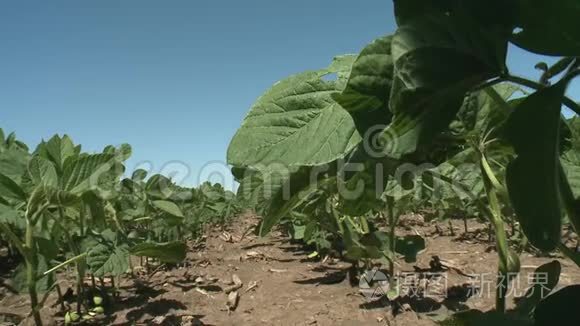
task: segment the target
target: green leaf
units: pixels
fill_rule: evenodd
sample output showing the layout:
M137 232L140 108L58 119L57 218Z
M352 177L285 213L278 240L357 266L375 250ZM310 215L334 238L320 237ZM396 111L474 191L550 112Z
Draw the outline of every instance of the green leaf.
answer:
M346 55L341 55L334 57L332 62L328 69L331 72L336 73L337 76L338 88L343 89L349 77L352 65L355 60L357 56L355 55L350 54Z
M173 182L168 178L162 175L157 174L150 177L147 182L145 187L147 191L147 195L153 198L166 199L172 196L174 192L173 186Z
M303 167L297 171L288 175L277 175L278 178L274 177L265 184L271 192L265 208L263 212L263 219L258 227L259 235L264 236L268 234L271 230L279 221L290 213L290 211L306 201L311 195L320 189L327 186L331 186L336 183L336 178L311 179L314 174L312 172L315 168Z
M580 285L571 285L549 296L540 302L536 308L534 314L535 322L535 326L568 325L580 325L580 314L578 311L578 302L580 302Z
M160 261L168 263L179 263L185 259L187 250L187 246L183 242L177 241L176 242L160 243L142 243L132 247L130 251L132 255L138 256L142 256L159 259Z
M36 268L36 275L37 279L36 284L36 291L39 293L43 293L47 292L51 288L54 283L53 273L43 277L43 273L48 270L48 265L46 259L41 255L37 255L35 260ZM20 293L28 293L27 275L27 271L26 264L22 263L15 269L12 278L13 283L13 287Z
M516 312L522 316L529 316L540 301L548 295L557 285L559 281L561 270L561 264L555 260L538 267L534 272L532 281L532 285L526 292L526 293L517 304Z
M293 229L293 232L292 239L297 240L302 240L304 239L304 235L306 230L306 226L304 225L294 225L292 229Z
M22 227L23 230L25 227L24 219L21 216L18 211L11 207L4 204L0 203L0 223L5 223L10 225L14 225Z
M507 102L520 88L514 85L507 83L501 83L485 89L477 93L477 101L478 109L474 126L474 130L477 134L479 140L484 140L484 137L491 131L495 131L490 139L489 135L487 140L494 139L493 135L499 134L513 109Z
M506 179L509 195L514 209L525 233L531 244L541 250L548 251L554 250L560 241L561 223L561 213L559 190L559 167L558 156L561 100L566 89L566 82L561 82L551 87L545 88L531 95L521 102L510 116L506 128L507 132L506 137L513 147L518 157L508 164Z
M576 194L580 193L580 162L577 160L579 155L574 155L571 153L567 153L558 164L559 188L562 201L566 210L569 221L571 222L575 230L580 230L580 197Z
M494 32L508 35L512 31L515 19L516 6L515 5L516 0L498 0L476 1L436 0L394 0L394 7L395 17L398 25L406 24L409 21L425 15L436 13L444 13L448 15L453 15L459 12L465 13L470 15L471 19L486 27L493 27Z
M68 192L52 187L42 185L38 185L32 192L28 201L26 210L29 217L38 216L47 208L49 204L57 205L63 207L68 207L76 205L80 198Z
M56 259L59 253L59 248L54 240L55 239L49 239L42 237L35 237L34 240L37 246L37 252L38 252L48 261L52 261L50 260Z
M426 248L426 243L424 238L418 235L408 235L406 236L397 238L396 243L395 252L399 253L405 257L405 262L410 263L416 262L416 258L418 253Z
M107 223L106 218L105 205L105 201L100 198L93 192L88 192L83 195L82 200L88 207L93 226L102 229L106 228Z
M5 199L11 199L19 201L27 201L27 196L18 184L10 178L0 173L0 197L3 197Z
M132 174L131 179L134 181L143 181L147 176L147 171L146 171L142 169L136 169Z
M353 112L361 110L373 110L381 108L387 108L390 87L392 83L393 65L393 61L391 55L391 44L392 36L388 35L375 40L364 48L356 58L352 66L346 87L342 93L335 93L332 97L348 111Z
M56 135L47 141L43 141L37 148L36 153L49 160L54 164L58 172L63 171L65 162L68 158L73 156L78 153L71 139L66 135L62 137Z
M88 252L86 260L87 260L87 264L92 274L98 277L103 277L107 275L116 276L122 275L124 273L129 269L129 260L130 256L127 246L115 246L103 244L101 243L91 248Z
M19 183L22 176L26 170L30 154L23 150L15 148L11 148L0 152L0 174L3 174L18 183Z
M58 187L58 177L56 169L54 165L48 160L42 157L38 156L33 156L28 165L28 173L31 180L34 185L42 185L54 187Z
M400 25L405 24L405 23L418 17L434 11L443 11L444 8L442 6L438 8L436 5L446 3L445 1L437 1L415 0L393 0L394 6L394 12L397 24Z
M392 54L395 64L395 75L390 98L390 108L394 115L393 120L381 136L381 144L384 148L385 154L398 159L406 154L415 152L420 145L430 143L437 134L447 127L456 115L462 104L466 92L476 85L505 71L505 58L508 45L489 31L473 22L470 17L459 13L448 15L443 12L420 17L411 20L400 26L392 41Z
M340 172L339 184L340 188L339 194L339 210L346 215L355 216L361 216L373 209L378 209L384 204L381 198L385 188L387 178L400 166L400 162L387 157L377 159L368 153L366 146L361 144L353 153Z
M374 259L378 259L386 257L392 257L392 248L390 248L390 237L387 233L380 231L376 231L363 235L360 239L360 241L356 241L356 239L352 239L353 243L350 245L349 252L349 257L353 258L357 256L358 259L369 258ZM348 228L347 228L351 234L352 237L352 229Z
M516 31L513 35L511 41L515 44L525 49L539 54L555 56L580 56L580 30L578 22L578 17L580 17L580 2L576 0L561 0L555 1L533 0L518 0L518 26L522 29Z
M170 214L170 215L183 218L184 217L183 213L179 207L173 202L161 200L157 200L152 202L152 205L157 208L166 213Z
M124 143L126 144L122 144L119 146L120 147L115 149L115 153L118 161L121 162L125 161L131 157L132 153L132 147L128 144Z
M331 98L331 94L341 90L338 81L324 81L322 77L335 71L325 70L311 71L292 76L277 83L257 100L229 145L227 157L229 165L249 167L261 170L271 169L273 165L287 167L324 164L344 156L359 143L361 139L349 114L344 110Z
M80 194L86 191L98 188L103 178L109 173L115 162L114 161L115 157L114 154L93 154L78 157L74 159L68 160L64 168L62 187L64 190L69 191L74 194Z
M392 36L385 36L375 40L364 48L353 63L349 78L346 87L342 93L333 94L332 98L337 102L352 115L358 130L361 135L365 135L370 128L376 125L381 125L385 126L391 121L391 114L388 108L389 97L392 84L393 74L393 61L391 55L391 42Z
M259 171L255 171L248 169L244 169L238 168L237 173L236 180L240 183L237 192L237 197L244 201L250 207L256 209L259 204L261 200L266 199L266 194L263 193L265 182L264 183L263 173Z

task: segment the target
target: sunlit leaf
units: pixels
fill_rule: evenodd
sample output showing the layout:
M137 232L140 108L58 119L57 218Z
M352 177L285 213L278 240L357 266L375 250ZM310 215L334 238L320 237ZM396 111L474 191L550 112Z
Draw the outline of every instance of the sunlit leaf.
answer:
M183 218L184 216L182 210L174 202L162 200L152 201L153 206L170 215Z
M276 166L284 168L307 165L316 165L330 162L345 155L360 141L360 137L349 114L331 98L331 94L341 90L338 82L322 80L323 76L334 71L327 69L316 71L311 71L292 76L277 83L258 99L242 123L242 125L232 140L228 149L228 163L235 166L242 166L262 170L272 169Z

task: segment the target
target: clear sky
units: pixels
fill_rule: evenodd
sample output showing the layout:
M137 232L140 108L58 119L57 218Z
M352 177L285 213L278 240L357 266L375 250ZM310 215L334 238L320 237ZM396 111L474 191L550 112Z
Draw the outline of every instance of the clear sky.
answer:
M207 177L206 162L224 161L228 143L254 100L273 83L292 73L325 67L334 55L357 52L374 38L395 31L390 0L303 0L283 1L261 0L83 0L21 0L0 2L0 126L6 131L16 131L18 137L32 147L56 133L68 134L87 151L97 151L109 144L130 143L133 147L133 156L127 164L130 171L148 161L154 172L179 172L176 178L187 184L196 184L201 170L203 179ZM513 72L537 78L533 67L537 59L522 55L522 51L512 48L510 62ZM569 94L579 99L580 92L577 81Z

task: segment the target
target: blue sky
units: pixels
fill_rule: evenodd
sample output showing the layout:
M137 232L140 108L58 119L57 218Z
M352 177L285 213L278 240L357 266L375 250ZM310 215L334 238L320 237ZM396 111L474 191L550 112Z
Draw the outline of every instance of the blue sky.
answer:
M290 74L326 66L334 55L357 52L371 40L395 30L390 0L305 0L283 1L261 0L170 0L76 1L70 0L32 1L21 0L0 2L0 126L6 131L15 131L21 140L32 146L56 133L68 134L87 151L96 151L109 144L131 143L134 153L127 166L132 170L146 160L155 172L180 171L176 178L187 184L196 184L200 172L209 161L224 161L227 145L253 101L272 84ZM537 78L533 65L537 60L513 48L509 62L513 72ZM576 82L569 94L577 98L580 92ZM169 162L184 162L190 171L188 177L182 164Z

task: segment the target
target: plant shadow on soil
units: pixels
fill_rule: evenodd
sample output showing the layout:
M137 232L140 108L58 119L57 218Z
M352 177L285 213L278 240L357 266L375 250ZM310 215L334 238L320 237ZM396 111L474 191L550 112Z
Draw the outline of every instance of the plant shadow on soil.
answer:
M469 309L493 310L494 296L482 290L476 293L470 293L466 274L494 274L497 267L497 253L493 250L489 251L490 243L482 240L482 235L474 237L470 234L460 240L463 221L452 221L457 230L455 237L437 232L448 228L448 223L443 223L436 229L437 222L415 223L411 226L398 229L398 234L420 234L427 238L427 249L418 256L417 262L410 264L400 261L397 268L401 271L420 274L432 271L432 257L437 256L457 269L445 271L447 290L432 297L415 298L403 297L393 303L383 298L369 303L361 294L357 282L353 282L350 263L334 259L319 261L307 258L310 251L303 246L291 242L279 231L263 239L250 234L238 241L224 241L219 230L209 230L202 244L196 243L188 254L187 260L179 266L138 273L132 278L126 275L118 286L118 295L113 303L105 309L107 315L93 321L92 325L365 325L388 324L402 326L432 326L436 324L431 319L455 311ZM573 263L557 257L539 257L525 252L522 256L522 274L528 273L543 264L558 258L563 267L561 286L580 283L580 273ZM0 305L0 317L12 315L23 319L28 312L27 296L15 295L3 289ZM63 321L57 296L50 295L42 314L50 321L46 325L62 325ZM235 224L223 229L238 237L259 221L254 215L243 215ZM231 286L234 273L243 281L243 287L237 290L239 297L235 309L227 305L228 297L224 290ZM74 278L61 273L59 280L65 288L74 288ZM470 219L469 230L485 229L484 225ZM514 308L514 300L510 299L508 308Z

